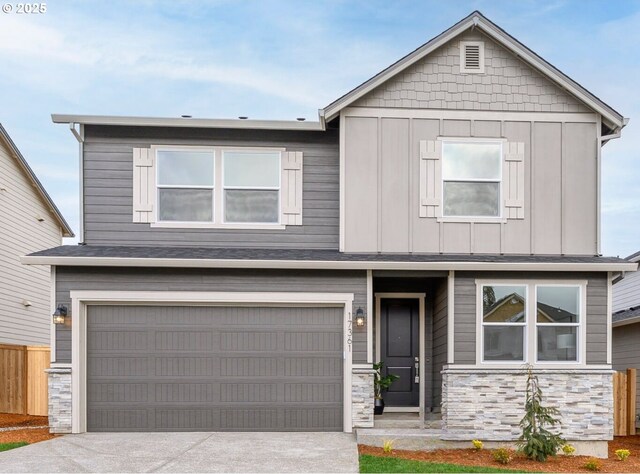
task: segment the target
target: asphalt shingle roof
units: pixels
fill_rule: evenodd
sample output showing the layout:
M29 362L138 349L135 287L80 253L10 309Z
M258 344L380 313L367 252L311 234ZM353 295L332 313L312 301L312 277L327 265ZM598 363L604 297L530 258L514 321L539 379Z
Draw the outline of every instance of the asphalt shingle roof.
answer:
M118 246L65 245L33 253L29 256L64 257L124 258L175 259L249 260L275 260L357 262L483 262L506 263L628 263L617 257L583 256L502 255L489 254L388 254L366 253L344 253L337 250L295 249L268 249L246 248L224 249L214 248L170 247Z

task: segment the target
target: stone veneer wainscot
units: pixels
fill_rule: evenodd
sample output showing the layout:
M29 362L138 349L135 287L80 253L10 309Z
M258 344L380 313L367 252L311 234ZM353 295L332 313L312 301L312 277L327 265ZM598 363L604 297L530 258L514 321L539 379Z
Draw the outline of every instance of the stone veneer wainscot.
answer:
M355 428L370 428L374 426L374 377L375 371L372 369L353 369L352 374L352 426Z
M443 373L443 393L442 409L443 427L442 440L463 440L480 439L490 441L513 441L521 435L519 423L524 414L526 376L523 369L466 369L444 368ZM566 369L535 369L543 394L544 404L559 409L561 422L560 434L569 441L607 441L613 439L613 403L612 370Z
M49 397L48 412L50 433L71 433L72 429L72 405L71 382L71 368L67 367L53 367L46 370L48 377L48 387Z

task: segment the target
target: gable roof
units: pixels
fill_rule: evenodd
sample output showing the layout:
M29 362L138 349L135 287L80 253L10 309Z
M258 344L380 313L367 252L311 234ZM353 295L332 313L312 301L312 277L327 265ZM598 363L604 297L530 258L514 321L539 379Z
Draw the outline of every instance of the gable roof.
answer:
M69 225L31 168L28 164L26 160L8 134L4 127L0 123L0 137L4 142L10 151L10 155L14 157L25 174L32 184L34 188L39 195L46 207L52 212L63 232L63 237L73 237L74 233Z
M628 120L615 110L586 89L563 73L488 19L479 10L474 12L443 32L360 85L319 111L322 120L329 121L338 116L339 112L385 82L417 62L470 28L477 28L485 34L514 54L531 67L537 70L547 78L603 117L603 121L611 130L616 131L622 128L627 124Z

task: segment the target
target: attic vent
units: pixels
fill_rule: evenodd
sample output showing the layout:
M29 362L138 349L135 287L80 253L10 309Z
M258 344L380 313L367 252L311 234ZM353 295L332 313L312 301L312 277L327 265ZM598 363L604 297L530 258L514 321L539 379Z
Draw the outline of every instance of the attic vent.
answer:
M484 43L477 41L462 41L460 44L460 69L461 73L484 73Z

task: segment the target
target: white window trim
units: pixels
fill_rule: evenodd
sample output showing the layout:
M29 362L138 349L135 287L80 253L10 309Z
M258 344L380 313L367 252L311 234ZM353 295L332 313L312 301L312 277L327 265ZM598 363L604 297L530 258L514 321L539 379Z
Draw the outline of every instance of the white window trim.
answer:
M460 72L464 74L485 74L485 58L484 41L459 41L460 57ZM479 46L479 69L470 69L466 68L466 46Z
M440 181L441 179L441 192L440 201L442 210L437 220L440 222L473 222L486 223L507 222L504 216L503 193L503 181L504 145L507 139L495 138L452 137L437 137L441 144L440 157L442 163ZM491 143L498 144L500 148L499 180L491 179L469 179L459 180L445 179L444 170L444 166L445 156L444 152L445 144L450 144L453 143ZM486 182L493 183L498 182L499 186L498 206L499 214L496 216L449 216L444 214L445 206L445 181L454 182Z
M151 305L155 304L204 305L218 306L223 305L292 306L315 306L319 305L336 306L343 309L343 431L350 434L353 430L351 393L352 392L353 344L352 312L354 293L313 293L291 292L203 292L181 291L170 292L164 291L104 291L82 290L70 292L73 320L72 329L72 378L71 382L72 402L72 433L82 433L87 431L87 383L86 374L87 352L87 305Z
M287 227L281 223L281 208L282 204L281 191L281 181L282 153L287 150L282 147L259 147L225 146L167 145L151 145L152 158L154 162L156 179L155 192L158 205L154 206L152 222L149 227L158 228L174 228L248 230L283 230ZM224 151L253 152L279 152L280 156L279 160L280 166L278 172L279 179L278 194L278 223L253 223L249 222L237 223L224 223L224 216L223 159ZM211 151L214 156L214 183L213 187L199 186L181 186L177 185L167 186L158 186L158 174L159 170L157 156L157 152L162 150L175 151ZM172 188L170 187L182 189L192 188L197 189L213 189L213 222L191 221L160 221L158 212L159 202L159 188ZM243 189L260 189L247 187ZM241 188L232 187L236 190Z
M256 226L281 226L282 208L281 198L282 184L282 152L278 152L278 183L277 187L254 186L227 186L224 182L224 176L225 152L246 152L246 149L227 149L221 151L220 164L221 188L222 199L221 201L222 207L220 216L221 222L224 226L231 225L241 225L253 227ZM226 190L235 190L278 191L278 209L277 214L278 218L277 222L272 223L266 222L227 222L225 217L226 203ZM279 150L270 150L274 153Z
M476 367L509 368L520 367L524 364L529 364L541 368L578 368L587 367L586 360L586 329L587 323L586 298L587 280L532 279L496 279L476 279ZM484 344L482 291L482 287L487 285L504 286L526 286L527 318L524 345L524 361L484 361ZM536 292L537 286L563 286L579 288L580 308L577 343L577 361L537 361L537 331L538 325L535 317L529 316L537 314L536 301L537 296ZM564 327L569 325L561 323Z

